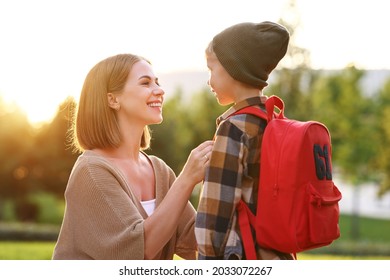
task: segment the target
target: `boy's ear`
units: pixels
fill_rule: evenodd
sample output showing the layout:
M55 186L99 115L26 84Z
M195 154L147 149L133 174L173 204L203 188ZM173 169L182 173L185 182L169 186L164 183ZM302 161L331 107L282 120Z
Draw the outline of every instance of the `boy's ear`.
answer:
M120 104L118 99L116 95L112 93L107 93L107 98L109 107L110 107L115 110L118 111L119 111L120 107Z

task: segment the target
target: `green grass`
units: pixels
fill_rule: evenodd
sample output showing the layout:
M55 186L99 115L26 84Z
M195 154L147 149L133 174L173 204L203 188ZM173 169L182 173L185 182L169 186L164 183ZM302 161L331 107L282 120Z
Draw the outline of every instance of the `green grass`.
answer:
M4 242L0 242L0 260L50 260L52 255L53 250L56 242L6 242L2 241ZM347 255L316 254L299 253L298 256L298 260L390 260L390 256L375 256L369 255L365 256Z
M340 218L340 223L341 237L329 246L322 248L298 254L298 260L390 260L390 220L363 218L359 218L359 235L357 240L354 239L352 233L352 218L343 214ZM0 241L0 260L50 260L56 242L38 242Z
M322 255L319 257L328 259L330 255L334 255L336 258L345 259L344 256L348 256L347 259L390 259L390 233L390 220L359 217L358 222L358 230L353 230L353 225L354 217L346 215L341 215L339 224L340 228L341 236L330 245L325 247L309 251L304 253L301 258L318 258L314 255ZM306 256L307 252L309 256Z
M363 217L359 217L358 222L359 226L358 239L362 241L372 241L386 243L390 243L390 220L369 218ZM341 215L339 221L341 236L339 240L344 241L353 240L352 227L353 217L348 215Z
M50 260L52 255L53 250L56 242L28 242L0 241L0 260Z

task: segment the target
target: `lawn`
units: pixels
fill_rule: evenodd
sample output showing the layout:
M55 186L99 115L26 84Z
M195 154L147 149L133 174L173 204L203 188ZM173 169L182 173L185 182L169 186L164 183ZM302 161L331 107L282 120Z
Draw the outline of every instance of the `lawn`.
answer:
M32 242L0 241L0 260L50 260L56 242Z
M363 218L359 218L359 233L358 240L354 240L351 233L352 223L351 217L343 215L340 218L341 237L332 244L330 246L308 252L298 254L298 260L390 260L390 225L390 220ZM53 241L48 242L16 241L0 241L0 260L50 260L55 244Z
M2 241L0 244L0 260L50 260L55 244L54 242L8 242ZM364 260L390 260L390 256L369 256L371 255L364 256L342 255L316 254L312 254L302 253L298 255L298 259L301 260Z

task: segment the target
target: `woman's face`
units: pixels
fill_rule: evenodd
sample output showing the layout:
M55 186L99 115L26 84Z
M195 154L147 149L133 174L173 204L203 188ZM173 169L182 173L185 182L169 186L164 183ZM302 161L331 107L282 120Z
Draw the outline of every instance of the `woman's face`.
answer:
M148 62L142 60L135 63L132 67L125 85L121 93L116 96L118 103L119 101L120 108L118 112L118 116L120 120L131 120L132 123L137 122L142 126L161 123L163 119L162 114L162 108L164 93L158 82L158 78L155 76L151 66Z

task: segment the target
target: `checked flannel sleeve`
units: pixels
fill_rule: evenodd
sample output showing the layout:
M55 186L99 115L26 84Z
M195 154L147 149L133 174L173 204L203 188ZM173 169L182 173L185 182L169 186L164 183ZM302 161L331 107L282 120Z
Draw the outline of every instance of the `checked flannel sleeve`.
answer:
M210 160L210 164L206 171L206 174L200 198L195 226L195 233L198 245L198 259L223 259L226 254L225 250L228 243L232 243L232 248L236 247L235 240L241 246L236 233L233 229L235 222L235 213L236 205L241 197L241 185L243 174L243 167L242 160L246 152L244 136L244 132L228 120L224 120L219 126L216 133L215 142Z

